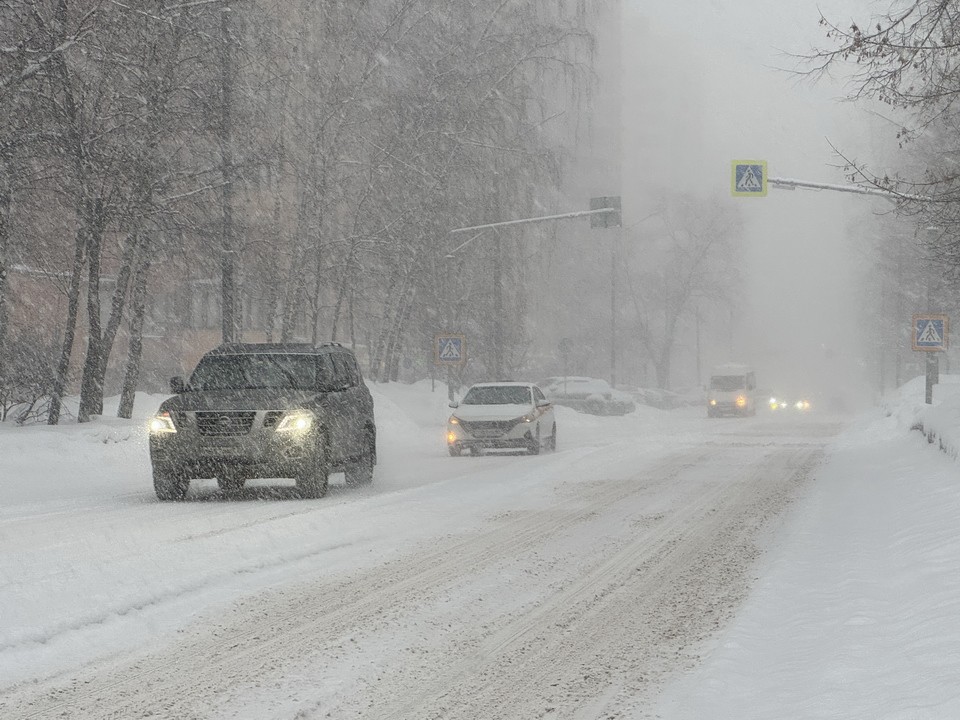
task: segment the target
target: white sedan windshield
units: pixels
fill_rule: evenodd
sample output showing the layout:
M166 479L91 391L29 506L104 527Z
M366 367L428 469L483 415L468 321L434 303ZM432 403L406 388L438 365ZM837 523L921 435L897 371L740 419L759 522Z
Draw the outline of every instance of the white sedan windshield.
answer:
M521 386L485 386L471 388L464 398L463 405L515 405L528 404L532 401L529 388Z

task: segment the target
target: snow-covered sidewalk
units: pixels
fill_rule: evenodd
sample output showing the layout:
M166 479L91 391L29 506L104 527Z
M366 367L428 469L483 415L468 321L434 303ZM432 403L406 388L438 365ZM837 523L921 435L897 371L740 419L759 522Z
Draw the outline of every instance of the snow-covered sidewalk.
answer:
M662 694L657 716L671 720L768 720L772 718L907 719L960 717L960 552L960 469L956 460L909 427L917 417L916 390L923 392L922 380L889 402L886 417L864 418L834 443L808 494L797 503L760 562L753 591L733 623L705 648L702 665L669 686ZM943 424L944 410L920 409L940 421L939 431L953 439L960 429Z

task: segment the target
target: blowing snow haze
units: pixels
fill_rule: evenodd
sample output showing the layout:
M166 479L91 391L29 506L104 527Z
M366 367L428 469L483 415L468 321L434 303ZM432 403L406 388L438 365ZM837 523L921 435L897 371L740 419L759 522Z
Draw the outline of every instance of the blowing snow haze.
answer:
M223 0L0 0L0 719L523 720L530 718L710 720L960 719L960 608L957 466L960 453L960 355L942 344L950 315L960 317L960 82L953 24L960 0L906 0L918 23L883 20L888 6L858 0ZM738 197L730 166L746 160L809 188ZM802 55L824 59L831 75L801 77Z
M865 399L870 362L864 356L864 227L869 227L874 213L891 210L884 200L827 192L771 190L763 199L728 197L731 159L766 159L770 175L833 184L847 183L832 145L853 157L862 158L891 135L890 129L861 107L839 102L845 86L828 77L815 84L785 71L804 68L789 54L805 54L826 44L819 13L839 22L870 15L872 3L848 4L805 2L775 3L756 1L729 3L680 1L675 3L628 3L623 52L624 194L639 199L639 207L631 207L627 225L656 210L654 200L679 188L703 198L722 196L716 201L735 208L743 222L742 294L732 309L730 327L705 330L703 366L730 360L756 363L762 386L778 392L842 396L847 402ZM643 242L648 221L640 223L637 241Z

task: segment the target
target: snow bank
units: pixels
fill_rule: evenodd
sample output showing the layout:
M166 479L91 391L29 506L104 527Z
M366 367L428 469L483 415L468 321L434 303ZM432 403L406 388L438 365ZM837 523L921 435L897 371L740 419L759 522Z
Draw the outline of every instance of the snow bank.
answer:
M925 435L929 443L934 444L952 457L956 458L960 457L960 375L940 375L940 382L933 387L933 403L928 406L925 402L925 376L917 376L883 398L883 406L887 415L894 417L901 428L919 431Z

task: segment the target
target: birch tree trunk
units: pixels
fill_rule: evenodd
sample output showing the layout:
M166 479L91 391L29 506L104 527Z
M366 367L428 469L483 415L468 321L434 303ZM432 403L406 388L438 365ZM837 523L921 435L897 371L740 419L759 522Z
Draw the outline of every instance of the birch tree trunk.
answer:
M236 285L236 253L234 231L234 183L236 179L233 155L234 136L233 132L234 76L235 75L231 21L233 9L229 1L224 3L220 14L221 72L221 114L219 132L219 141L221 157L221 171L224 184L222 190L222 245L220 265L221 273L221 305L222 339L225 344L238 341L238 328L236 313L238 295Z
M142 343L145 313L145 306L147 286L150 265L149 261L144 260L138 263L133 282L131 315L130 320L130 335L127 360L121 392L118 417L131 419L133 410L136 390L139 382L142 354Z
M88 229L86 234L87 240L86 250L88 278L86 289L88 329L87 347L81 381L78 423L89 422L93 415L102 415L102 382L98 377L100 368L104 362L100 296L101 262L103 237L102 226L102 198L96 198L88 204L85 220Z
M10 238L9 222L11 203L11 196L8 188L5 183L0 188L0 379L4 376L3 356L2 349L5 345L8 328L7 288L8 276L8 257Z
M83 236L84 232L82 226L77 232L75 240L75 252L71 272L67 298L67 310L60 357L54 379L50 405L47 422L48 425L57 425L62 411L62 401L68 379L72 351L75 340L80 301L80 290L83 270L85 262L84 254L86 243Z

